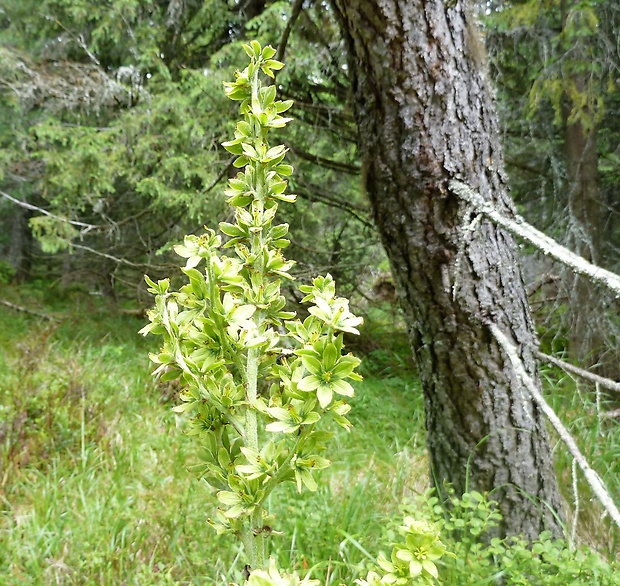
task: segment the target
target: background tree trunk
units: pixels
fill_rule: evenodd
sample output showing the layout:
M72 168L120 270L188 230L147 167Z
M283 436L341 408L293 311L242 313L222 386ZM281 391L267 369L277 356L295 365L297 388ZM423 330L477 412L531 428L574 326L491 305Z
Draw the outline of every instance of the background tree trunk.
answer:
M605 208L599 187L597 140L599 114L594 105L588 101L586 106L578 107L571 96L565 91L563 98L564 149L566 160L569 223L566 243L569 248L593 263L602 266L602 246L605 229ZM586 366L596 364L602 356L606 330L612 327L605 317L603 298L591 282L566 269L562 275L561 290L568 299L568 309L563 317L569 340L568 348L573 359ZM587 96L593 89L588 87L588 78L592 73L581 69L573 70L569 67L569 78L574 90L581 96ZM578 58L586 64L588 56L582 45L587 39L578 44L570 33L564 48L573 60ZM569 11L575 7L576 2L563 2L561 6L562 16L562 30L566 31ZM604 373L614 376L613 371Z
M605 229L603 210L598 184L598 160L596 144L596 128L586 130L580 121L570 122L567 115L565 121L565 142L568 188L569 231L567 237L567 247L595 264L601 264L602 237ZM575 360L587 366L597 363L603 351L603 330L608 326L603 318L604 310L600 305L601 296L590 281L565 269L562 279L561 290L566 292L570 309L564 316L569 337L569 350Z
M486 55L473 18L460 0L450 9L441 1L407 0L333 0L350 51L350 70L366 187L379 231L389 256L409 328L409 336L423 384L432 475L441 492L443 481L451 481L458 493L475 489L488 492L499 501L505 518L500 534L522 534L531 539L547 528L559 535L561 527L548 509L560 510L561 505L545 423L485 324L495 322L519 347L527 372L538 381L537 364L533 353L537 345L514 243L511 237L485 220L473 231L467 245L461 248L462 205L448 189L448 180L456 178L467 183L509 215L513 209L506 188L495 108L487 77Z
M14 206L12 213L12 221L10 231L10 240L8 254L8 262L12 265L15 270L15 282L25 282L30 275L32 256L32 236L28 221L30 216L30 212L19 206Z

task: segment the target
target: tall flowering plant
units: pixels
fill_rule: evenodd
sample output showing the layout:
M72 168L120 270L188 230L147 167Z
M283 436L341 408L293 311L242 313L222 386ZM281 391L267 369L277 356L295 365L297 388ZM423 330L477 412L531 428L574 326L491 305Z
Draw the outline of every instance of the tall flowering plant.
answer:
M351 427L346 417L350 407L344 400L354 394L350 382L362 379L355 370L360 360L343 352L343 333L357 334L362 320L351 313L347 299L336 296L334 279L329 275L316 277L311 284L300 286L309 315L303 322L286 309L280 286L283 279L291 279L292 262L285 259L282 251L289 245L287 224L274 223L280 202L293 203L296 196L287 193L287 178L293 170L285 161L286 149L283 145L270 146L268 136L272 129L284 127L291 119L283 116L293 102L276 100L276 86L262 83L284 66L273 58L277 51L254 41L243 47L251 63L224 87L228 98L240 102L241 120L237 123L234 138L222 146L236 157L233 164L241 171L228 182L227 201L234 212L234 223L221 222L218 233L208 228L202 236L186 236L183 244L175 247L176 253L187 261L181 270L188 280L178 291L172 291L169 278L155 282L145 277L156 303L141 333L161 335L162 347L150 357L157 366L154 373L163 380L180 379L182 402L173 409L188 416L188 434L195 438L199 463L192 468L214 490L218 505L208 521L218 533L231 533L242 538L255 583L280 574L266 559L265 544L274 524L265 508L266 499L281 482L294 482L299 491L317 489L315 472L331 465L323 455L330 435L320 425L329 418L347 430Z

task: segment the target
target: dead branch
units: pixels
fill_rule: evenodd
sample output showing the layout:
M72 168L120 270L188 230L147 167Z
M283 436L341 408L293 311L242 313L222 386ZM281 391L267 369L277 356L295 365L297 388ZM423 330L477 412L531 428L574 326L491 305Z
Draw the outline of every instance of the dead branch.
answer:
M284 30L277 49L276 58L279 61L284 61L284 56L289 37L293 27L301 11L303 3L303 0L295 0L291 11L291 15Z
M169 269L169 266L159 265L151 265L147 263L136 263L121 257L117 257L97 250L90 247L72 242L71 247L83 250L101 257L114 261L115 263L142 269L150 269L154 270L159 269Z
M451 181L449 187L455 194L474 207L475 211L484 215L496 224L527 241L547 255L572 268L575 272L584 276L595 282L601 283L613 291L620 298L620 276L595 265L561 245L529 224L520 216L515 216L513 220L506 217L496 210L492 203L487 201L479 194L463 183L458 181Z
M96 111L103 107L128 107L133 104L136 96L147 95L137 76L131 76L129 87L123 83L127 68L120 68L116 73L116 80L107 71L91 59L91 63L85 64L67 61L41 62L37 63L31 62L26 55L8 47L0 47L0 85L8 88L27 109L41 108L54 112L62 110L89 107Z
M495 324L489 323L488 325L493 335L508 357L516 374L526 387L532 398L548 419L581 469L587 481L594 493L614 522L620 528L620 512L612 499L601 478L590 466L578 447L575 441L554 411L548 404L534 381L526 372L518 355L517 348L508 339Z
M6 300L0 299L0 304L1 304L14 310L38 317L46 319L50 321L56 322L60 321L58 318L39 312L14 304Z
M146 317L148 309L146 308L131 309L127 308L123 308L118 311L123 315L126 315L142 319Z
M545 362L557 366L566 372L580 377L591 382L598 384L602 387L613 392L620 393L620 383L585 370L571 364L539 351L535 352L539 358Z
M29 203L17 199L2 191L0 191L0 195L17 205L28 210L39 212L47 216L67 223L71 225L83 228L80 232L84 235L94 229L104 228L106 226L100 225L95 225L72 220L53 214L44 209Z

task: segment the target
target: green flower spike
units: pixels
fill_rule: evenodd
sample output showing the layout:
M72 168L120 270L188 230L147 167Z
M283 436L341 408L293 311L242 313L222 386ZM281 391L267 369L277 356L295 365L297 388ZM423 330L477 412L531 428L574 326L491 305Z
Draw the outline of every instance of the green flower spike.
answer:
M270 79L284 65L272 59L277 52L254 41L244 47L251 63L224 87L228 97L240 102L241 120L237 123L233 139L222 144L235 157L236 177L230 179L225 194L234 215L234 222L221 222L219 235L207 228L202 236L189 235L173 249L185 262L181 270L188 282L177 291L171 290L169 278L156 282L146 278L156 306L149 314L151 323L140 331L163 336L162 348L151 356L157 377L181 381L180 404L173 409L187 418L187 433L196 440L198 461L191 469L214 491L219 505L208 521L218 532L241 536L253 572L247 584L314 584L307 580L280 576L272 561L266 569L265 539L274 532L264 509L267 498L280 482L295 482L298 488L318 489L314 473L331 464L321 454L330 435L317 429L325 415L346 429L351 427L345 416L350 407L333 396L353 396L353 388L349 382L362 378L354 372L360 361L351 355L342 356L344 332L355 334L362 320L351 313L347 299L336 297L332 276L318 277L301 289L311 306L303 323L285 308L286 302L281 292L281 280L293 280L289 272L295 264L284 257L283 251L288 245L288 225L274 223L279 204L295 202L295 196L285 192L292 167L285 162L286 147L269 145L269 131L284 127L291 119L281 116L293 103L277 100L275 85L262 85L263 75Z

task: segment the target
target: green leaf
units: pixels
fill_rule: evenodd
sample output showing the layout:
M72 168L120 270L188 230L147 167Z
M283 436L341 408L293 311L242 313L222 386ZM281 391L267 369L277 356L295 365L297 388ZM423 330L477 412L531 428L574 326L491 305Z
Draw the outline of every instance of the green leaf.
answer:
M265 429L270 432L276 433L278 432L289 433L293 433L297 431L300 426L289 422L283 421L277 421L267 424Z
M179 413L185 413L194 409L196 405L199 402L193 401L195 402L182 403L184 404L177 405L172 408L172 411Z
M297 388L301 391L306 392L310 392L316 390L320 386L321 382L319 378L315 375L311 375L301 379L297 384Z
M423 569L423 565L418 560L412 559L409 563L409 572L411 577L415 577L421 574Z
M316 492L318 486L310 471L304 469L304 470L299 471L299 475L304 485L312 492ZM301 490L298 491L301 492Z
M274 60L271 59L264 61L262 67L263 71L268 75L267 70L273 70L277 71L280 70L284 67L284 63Z
M266 60L271 59L277 52L272 46L268 45L262 49L262 58Z
M319 376L323 370L323 364L319 359L312 355L302 355L302 362L304 366L311 374Z
M236 140L224 142L222 145L226 150L232 154L237 155L242 155L244 151L243 150L243 143L240 139L236 139Z
M422 566L433 578L438 579L439 577L439 572L437 571L437 567L434 563L429 560L422 560Z
M275 102L276 111L280 114L288 110L294 105L294 101L292 100L287 100L285 101L281 101Z
M274 84L268 87L261 90L261 96L263 104L263 109L268 107L274 102L276 95L276 88Z
M320 416L316 411L311 411L303 421L302 423L305 425L310 425L315 423L319 421L321 417Z
M352 357L345 356L341 358L333 368L332 371L334 377L341 378L345 378L349 376L352 372L354 368L358 365L360 361ZM353 358L353 360L347 359L349 358Z
M346 381L342 380L337 380L332 382L332 390L337 393L344 396L350 397L354 397L354 390L352 386Z
M252 58L254 58L258 59L261 55L262 50L259 42L253 39L250 43L253 53L253 55L248 55Z

